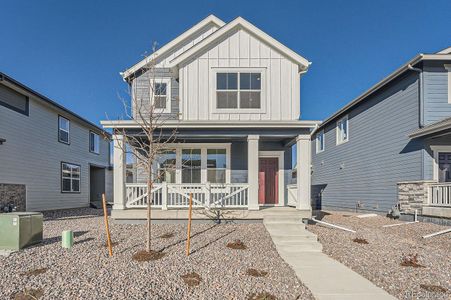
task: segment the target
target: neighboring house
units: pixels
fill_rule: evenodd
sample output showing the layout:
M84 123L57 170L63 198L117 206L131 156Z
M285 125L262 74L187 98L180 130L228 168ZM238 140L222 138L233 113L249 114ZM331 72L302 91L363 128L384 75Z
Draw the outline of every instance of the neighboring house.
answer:
M317 128L312 136L312 198L317 208L345 209L360 209L386 212L399 201L401 208L404 212L412 213L416 210L424 215L440 215L446 212L450 217L451 203L451 186L446 182L451 181L451 137L443 126L449 126L449 121L442 123L443 119L451 117L451 47L438 53L418 55L327 119Z
M318 122L300 120L300 78L307 70L310 64L307 60L280 43L240 17L226 24L214 16L209 16L161 48L154 54L138 63L121 74L131 88L134 97L143 101L142 105L147 106L155 100L166 121L163 128L169 134L175 127L178 132L177 141L169 146L166 155L162 155L155 166L165 172L165 180L153 187L153 206L164 209L186 207L189 193L194 192L194 204L198 206L220 205L224 207L257 210L264 206L285 206L291 204L310 215L310 135ZM147 207L147 194L146 186L137 173L138 181L132 184L126 182L122 135L118 134L113 137L115 145L114 150L115 182L113 217L118 217L128 209ZM288 203L287 186L291 181L292 145L297 145L297 202ZM121 133L138 135L139 127L134 120L101 121L103 126ZM155 99L151 99L149 76L155 77L153 90L161 91ZM164 171L164 166L170 162L175 162L176 171ZM152 75L148 67L153 66ZM138 118L134 109L133 116ZM145 135L140 137L146 142Z
M107 191L108 199L112 198L112 172L110 168L110 135L93 124L44 96L0 72L0 201L3 206L12 201L20 210L37 211L90 206L90 201L100 200L101 194Z

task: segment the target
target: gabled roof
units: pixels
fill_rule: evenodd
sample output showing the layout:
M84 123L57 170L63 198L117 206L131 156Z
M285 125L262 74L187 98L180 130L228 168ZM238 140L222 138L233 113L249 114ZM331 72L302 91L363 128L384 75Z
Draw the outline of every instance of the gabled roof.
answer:
M264 32L241 17L238 17L222 27L189 49L173 59L170 63L170 67L174 67L185 61L208 47L212 43L220 39L235 29L242 28L260 39L269 45L275 48L283 54L298 64L301 70L306 70L311 63L306 59L273 38Z
M409 135L411 139L428 136L430 135L443 134L441 133L446 132L450 133L451 129L451 117L449 117L437 122L416 130Z
M207 26L213 24L219 27L223 27L225 23L214 15L210 15L168 43L163 46L148 57L145 58L125 71L121 73L124 80L129 77L137 71L148 64L156 58L161 56L176 47L181 43L195 34Z

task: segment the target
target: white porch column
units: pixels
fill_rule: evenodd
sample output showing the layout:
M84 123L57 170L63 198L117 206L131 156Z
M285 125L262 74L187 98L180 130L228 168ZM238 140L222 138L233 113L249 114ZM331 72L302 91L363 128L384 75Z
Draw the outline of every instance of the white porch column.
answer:
M259 170L259 135L249 135L248 138L248 182L249 186L248 195L249 195L248 202L248 210L259 210L258 196L259 190L258 174Z
M113 209L124 209L126 200L125 193L126 166L126 157L125 150L124 139L123 135L113 135L113 151L114 177L113 181L114 185L114 202Z
M297 203L296 208L300 210L311 210L311 148L310 135L299 135L296 140L297 150Z

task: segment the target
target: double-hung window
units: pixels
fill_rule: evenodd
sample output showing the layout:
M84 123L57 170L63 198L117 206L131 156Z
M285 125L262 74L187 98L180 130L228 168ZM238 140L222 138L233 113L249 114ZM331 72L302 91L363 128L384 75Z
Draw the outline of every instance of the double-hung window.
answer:
M324 151L325 147L325 139L324 130L322 130L318 132L316 136L316 153L320 153L320 152Z
M225 109L261 109L262 105L262 91L261 87L262 87L261 79L262 77L260 72L218 72L216 75L216 107L218 110Z
M100 142L100 140L99 135L94 132L90 131L89 134L89 151L96 154L99 154Z
M226 149L207 149L207 181L213 183L226 183Z
M79 193L80 191L80 177L81 169L80 165L62 162L61 165L61 192L64 193Z
M153 103L155 111L161 113L170 113L171 107L170 98L171 100L170 89L170 79L169 78L165 79L155 80L153 84Z
M182 149L182 158L181 156L182 162L182 183L201 183L201 149Z
M59 116L58 119L59 128L58 135L58 140L63 143L69 144L70 142L70 121L67 119L61 116Z
M348 116L345 116L337 122L337 144L341 144L348 141L349 139L349 133Z

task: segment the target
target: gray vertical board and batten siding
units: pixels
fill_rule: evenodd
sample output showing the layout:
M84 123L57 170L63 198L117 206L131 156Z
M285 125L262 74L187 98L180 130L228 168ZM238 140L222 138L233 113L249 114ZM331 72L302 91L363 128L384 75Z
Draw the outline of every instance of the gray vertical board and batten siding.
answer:
M419 94L418 73L410 72L391 83L348 112L349 122L349 141L336 146L336 120L326 125L325 132L325 150L317 155L315 139L312 143L312 197L314 200L322 188L321 203L322 208L333 208L354 209L359 201L363 205L362 209L381 211L386 211L397 202L397 182L422 179L422 165L423 147L421 141L411 141L407 136L418 127L419 113Z
M100 154L89 153L89 133L90 129L76 118L49 105L42 102L34 97L30 97L29 106L29 116L24 115L0 105L0 137L5 138L6 142L0 146L0 183L26 184L27 211L60 209L89 206L90 197L89 176L89 168L90 164L109 167L109 143L101 138L100 149ZM81 165L81 193L61 193L61 162L66 162ZM70 120L70 145L65 144L58 141L58 117L59 113Z

